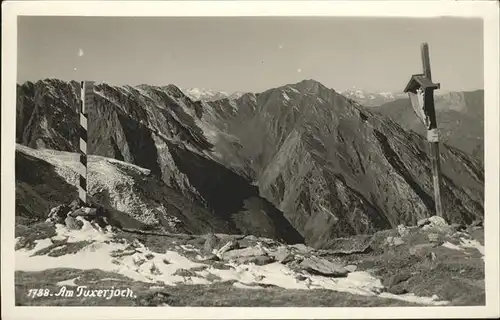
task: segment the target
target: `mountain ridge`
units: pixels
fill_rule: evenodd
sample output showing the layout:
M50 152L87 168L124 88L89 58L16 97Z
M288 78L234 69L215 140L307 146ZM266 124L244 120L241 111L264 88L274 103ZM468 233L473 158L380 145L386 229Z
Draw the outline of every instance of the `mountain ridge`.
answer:
M213 101L193 101L176 86L122 86L96 85L95 108L89 112L89 153L137 164L148 169L159 179L191 201L196 201L219 213L249 210L255 212L264 208L269 216L278 209L308 243L318 247L326 244L330 238L363 233L370 233L402 223L415 223L419 219L433 214L431 173L424 139L401 128L395 123L313 80L305 80L255 94L247 93L238 98ZM20 143L34 148L47 147L64 151L77 151L76 104L79 97L78 83L47 81L18 87L18 110L16 140ZM457 149L444 145L442 155L444 171L444 203L448 219L455 222L469 222L483 216L484 168ZM235 193L238 182L246 189L252 185L256 193ZM233 205L225 196L216 196L214 189L218 194L238 196Z

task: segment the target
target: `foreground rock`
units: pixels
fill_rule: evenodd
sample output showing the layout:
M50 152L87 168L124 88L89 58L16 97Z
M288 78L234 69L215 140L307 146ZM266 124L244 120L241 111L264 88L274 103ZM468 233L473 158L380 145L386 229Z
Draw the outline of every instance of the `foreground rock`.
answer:
M274 258L268 255L266 251L259 247L249 247L242 249L238 249L227 251L222 254L222 260L229 261L240 264L245 264L252 263L256 265L263 265L268 264L274 262Z
M80 230L83 226L83 222L79 220L78 220L71 216L67 216L65 220L64 221L65 225L70 229L76 230Z
M63 204L55 207L51 209L46 220L48 222L63 224L65 220L71 210L72 209L68 206Z
M372 235L357 235L352 237L346 238L334 238L327 241L325 247L329 249L321 250L319 251L325 254L340 255L346 255L356 253L365 253L370 252L373 248L371 247L372 241Z
M285 246L280 246L282 247L278 247L275 251L271 251L269 254L274 257L275 260L281 263L286 264L294 260L295 256L289 248Z
M217 247L220 241L218 237L215 234L211 233L210 232L207 237L204 244L203 252L206 254L213 254L214 250L216 250Z
M109 217L107 210L99 206L85 206L81 204L76 200L67 205L65 204L59 205L51 209L46 220L46 222L57 224L65 224L69 229L80 230L84 223L77 218L79 217L96 224L102 228L113 225Z
M452 230L450 226L442 217L437 216L433 216L429 218L428 218L426 222L420 222L423 223L422 230L427 231L432 231L438 233L450 233Z
M301 268L313 274L321 275L329 277L345 277L350 272L339 264L323 259L312 257L303 260L299 265Z

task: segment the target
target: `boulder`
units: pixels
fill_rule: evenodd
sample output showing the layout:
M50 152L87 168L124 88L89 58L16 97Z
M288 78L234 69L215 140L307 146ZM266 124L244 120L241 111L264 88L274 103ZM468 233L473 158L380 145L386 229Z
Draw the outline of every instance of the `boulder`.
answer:
M475 220L472 224L472 226L471 224L472 228L480 228L484 227L484 221L482 220Z
M198 260L201 262L205 262L203 263L210 262L219 261L220 259L217 255L213 254L209 254L208 256L202 257Z
M67 216L70 211L70 207L66 205L63 204L55 207L50 210L48 217L46 221L49 222L55 223L62 224L64 223Z
M108 218L104 216L98 216L93 219L93 220L98 226L102 228L107 228L105 227L111 226L111 224Z
M253 236L249 236L242 239L238 240L238 246L241 248L245 248L255 246L258 242L257 238Z
M235 240L231 240L226 243L217 251L216 255L220 258L223 256L225 252L238 248L238 242Z
M68 213L68 216L75 217L81 216L84 217L93 217L97 216L97 208L83 207L82 207Z
M246 236L241 240L245 239L245 240L257 242L258 240L258 238L256 236L252 235L248 235Z
M134 303L135 306L162 306L171 302L169 301L175 301L175 300L171 298L171 294L166 292L161 292L157 291L155 292L149 293L149 292L144 295L137 298Z
M294 256L291 251L290 249L289 249L285 246L281 246L276 249L276 250L269 252L269 256L270 255L277 261L283 264L286 264L294 260Z
M451 229L455 231L456 232L462 232L467 230L467 226L464 224L459 223L455 223L450 225Z
M70 211L74 211L81 207L80 201L78 200L73 200L69 205Z
M326 255L338 255L358 253L365 253L372 250L372 235L357 235L347 238L338 238L330 239L324 247L327 250L320 250Z
M83 222L74 218L75 217L67 216L65 220L65 225L70 229L76 230L80 230L83 226Z
M435 261L437 258L436 253L434 252L430 252L428 257L431 261Z
M417 225L418 227L422 227L426 225L430 224L429 218L425 218L418 220Z
M193 271L188 269L180 268L176 270L172 275L177 276L179 276L187 278L191 277L195 277L198 275Z
M439 243L441 238L439 234L435 233L429 233L428 235L427 233L427 238L429 242L434 243Z
M208 234L203 247L203 252L206 254L211 254L215 250L219 243L219 239L218 238L215 234L211 233L209 234Z
M392 275L384 279L382 284L388 289L397 285L410 279L412 275L409 273L395 273L397 274L392 274Z
M186 241L186 245L190 245L196 248L202 248L202 250L205 243L206 243L206 239L202 237L193 237L193 238Z
M409 235L409 229L402 224L398 225L397 229L398 233L400 236L401 237L405 237Z
M239 257L233 260L237 263L240 264L248 264L252 263L256 265L260 266L272 263L275 261L272 257L265 255L261 255L257 256L249 256Z
M386 245L390 247L397 246L404 244L404 241L399 237L392 237L390 236L386 238L385 243Z
M410 255L415 256L422 258L427 258L431 251L434 246L434 245L429 243L425 243L423 244L419 244L412 246L409 250Z
M441 217L437 216L433 216L429 218L429 222L434 226L439 227L443 227L448 226L447 222Z
M134 249L127 249L123 250L111 251L110 256L114 258L117 258L125 256L130 256L136 253L137 251Z
M297 274L295 277L295 279L299 281L303 281L309 278L302 274Z
M298 243L300 244L295 244L288 246L293 250L299 252L297 253L305 254L309 253L314 250L313 249L309 247L304 244Z
M344 267L345 269L351 273L356 271L357 270L357 266L355 265L348 265Z
M246 257L250 257L263 256L268 254L262 249L258 247L249 247L241 249L236 249L222 253L222 259L227 261L230 260L235 260Z
M215 261L211 263L211 267L215 269L222 270L230 270L232 267L221 262L219 262Z
M329 277L345 277L350 272L339 264L323 259L318 258L314 257L309 257L300 262L299 267L307 271L312 274L322 275Z
M258 237L258 243L262 246L268 248L275 248L281 245L282 244L273 239L268 238L264 237L260 237L259 239Z
M408 292L408 290L401 285L397 285L392 287L391 287L387 289L387 293L388 292L392 294L398 295L407 294Z
M433 217L428 218L429 223L423 226L422 230L426 231L430 231L436 233L444 234L448 234L452 232L452 229L450 225L448 225L444 219L440 217L436 216L431 216Z

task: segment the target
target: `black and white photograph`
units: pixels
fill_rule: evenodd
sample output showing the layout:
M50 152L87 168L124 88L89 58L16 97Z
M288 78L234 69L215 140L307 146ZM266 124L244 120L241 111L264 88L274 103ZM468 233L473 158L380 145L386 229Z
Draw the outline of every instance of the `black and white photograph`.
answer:
M165 317L174 307L291 308L365 308L364 315L381 307L432 307L444 310L455 307L493 307L494 314L499 311L486 288L498 290L498 274L487 281L486 272L498 272L498 114L498 88L488 80L486 22L481 16L442 15L438 16L314 15L170 15L166 10L149 16L69 14L16 15L14 82L2 86L12 97L8 104L2 100L2 114L9 108L9 118L2 117L2 145L10 143L11 163L2 163L2 202L9 200L9 209L2 208L2 232L11 228L8 249L2 236L2 263L10 262L10 275L2 271L2 278L12 277L12 308L53 307L151 307ZM492 87L497 101L485 99ZM4 125L11 125L10 135L4 134ZM498 15L498 4L489 6ZM295 318L293 312L279 317Z

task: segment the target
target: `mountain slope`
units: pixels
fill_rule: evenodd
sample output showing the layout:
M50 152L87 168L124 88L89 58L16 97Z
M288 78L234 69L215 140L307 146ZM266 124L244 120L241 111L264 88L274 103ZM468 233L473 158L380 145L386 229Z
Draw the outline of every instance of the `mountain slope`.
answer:
M297 84L269 90L257 95L247 95L235 101L225 100L209 103L206 108L215 110L215 114L203 114L215 118L206 121L214 124L226 135L219 135L219 141L214 140L215 150L222 154L230 154L221 159L254 179L259 185L262 194L282 210L288 218L308 240L319 245L333 236L367 233L402 223L410 224L434 211L430 165L425 141L417 135L403 130L395 124L314 81L304 81ZM442 157L444 172L444 206L448 219L455 222L470 221L482 215L483 168L457 149L443 146ZM238 112L233 114L231 104L236 104ZM233 159L240 159L236 165Z
M417 134L405 131L394 122L367 109L313 80L308 80L255 94L245 94L237 99L225 99L209 102L194 102L173 85L158 87L142 85L137 87L100 85L95 86L95 107L89 114L89 149L91 153L132 163L149 170L154 177L182 195L188 201L194 201L226 221L231 217L239 222L240 230L256 225L253 230L266 229L267 221L273 220L275 230L280 229L294 241L304 238L308 244L318 247L326 246L331 238L367 233L396 226L401 223L414 224L419 219L433 214L432 181L426 142ZM43 147L77 152L77 129L76 104L79 94L75 83L66 83L56 80L44 80L35 84L27 83L18 87L17 142L32 147ZM444 176L443 201L446 217L451 222L470 222L483 216L484 171L481 164L457 149L443 145L442 156Z

